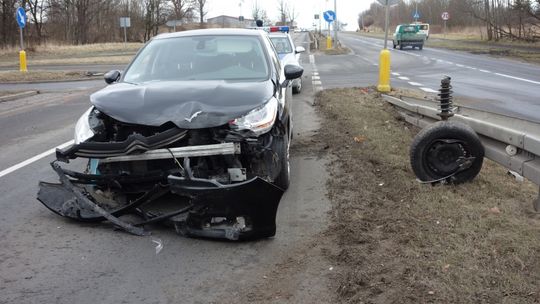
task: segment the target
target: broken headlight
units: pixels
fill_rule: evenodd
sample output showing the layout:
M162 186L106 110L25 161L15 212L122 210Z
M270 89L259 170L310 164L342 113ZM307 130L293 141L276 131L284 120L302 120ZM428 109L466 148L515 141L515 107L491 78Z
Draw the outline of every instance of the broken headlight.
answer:
M244 116L236 119L230 122L231 127L238 130L249 130L256 134L257 136L267 132L272 128L276 119L278 107L278 102L276 98L271 98L266 104L259 108L253 110Z
M90 114L94 109L94 107L91 107L80 117L75 126L74 138L74 142L75 144L79 144L89 139L94 136L94 132L92 130L90 126L89 119Z

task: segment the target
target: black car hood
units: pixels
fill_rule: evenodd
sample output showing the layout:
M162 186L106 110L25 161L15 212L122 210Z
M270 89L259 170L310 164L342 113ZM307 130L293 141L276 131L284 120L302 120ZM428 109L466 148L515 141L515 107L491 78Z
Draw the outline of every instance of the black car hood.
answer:
M97 109L117 120L127 123L152 126L160 126L170 121L180 128L187 129L194 129L214 127L223 125L232 120L240 117L252 110L262 105L272 97L274 92L273 84L271 80L256 82L202 81L165 81L141 84L120 83L109 86L91 95L91 102Z

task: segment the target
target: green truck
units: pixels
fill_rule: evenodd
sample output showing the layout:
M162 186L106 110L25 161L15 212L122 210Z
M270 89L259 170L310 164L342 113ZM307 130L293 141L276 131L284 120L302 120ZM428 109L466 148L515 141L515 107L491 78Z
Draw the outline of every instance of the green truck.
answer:
M421 50L423 49L423 46L427 36L420 31L420 26L416 24L401 24L396 27L396 31L393 35L393 48L399 47L400 50L407 46L412 46L413 49L417 47Z

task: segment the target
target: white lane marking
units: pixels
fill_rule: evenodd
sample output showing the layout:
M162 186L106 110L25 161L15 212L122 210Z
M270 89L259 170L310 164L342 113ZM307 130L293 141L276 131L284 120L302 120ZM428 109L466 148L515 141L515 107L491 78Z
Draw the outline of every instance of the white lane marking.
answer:
M392 72L392 75L396 76L400 76L400 74L395 72Z
M48 150L42 153L37 155L17 164L10 167L2 171L0 171L0 178L6 175L24 167L30 164L43 158L48 156L56 151L56 149L61 149L66 147L74 143L74 142L75 141L71 140L58 146Z
M378 66L378 64L376 63L372 63L373 66Z
M500 76L513 79L518 80L535 84L540 84L540 82L527 79L517 77L504 74L498 73L496 73L494 74Z
M321 86L322 84L322 82L320 81L312 81L312 84L315 86Z
M487 70L480 69L479 71L482 72L487 73L491 73L491 71Z
M320 80L320 76L313 75L312 78L312 80Z
M315 61L314 56L315 55L311 54L309 56L309 62L312 64L314 64Z
M408 77L402 76L397 77L402 80L410 80Z
M434 58L429 58L432 60L436 61L440 61L440 59Z
M420 88L420 89L426 92L431 93L437 93L439 92L432 89L423 87Z
M317 76L320 74L317 72L313 72L313 74L312 72L313 76Z
M422 86L423 84L415 82L408 82L410 85L415 86Z
M456 64L456 66L461 67L466 67L464 65L460 64Z

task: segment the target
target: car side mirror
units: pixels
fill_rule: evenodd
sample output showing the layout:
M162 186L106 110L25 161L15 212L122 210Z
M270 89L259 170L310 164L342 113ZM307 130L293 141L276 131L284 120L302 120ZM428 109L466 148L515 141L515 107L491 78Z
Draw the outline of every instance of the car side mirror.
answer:
M119 80L121 75L120 71L116 70L112 70L104 74L104 79L107 84L110 84L115 82Z
M286 80L291 80L302 77L303 71L304 71L302 67L295 65L286 65L284 68L284 72Z
M299 46L295 48L295 52L296 54L305 52L305 48L301 46Z

